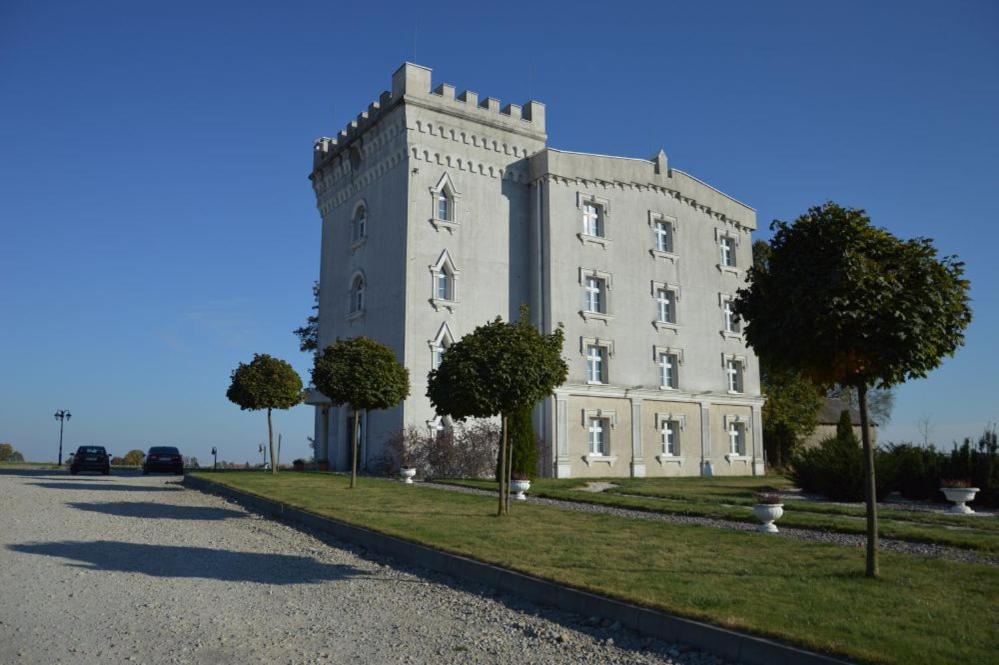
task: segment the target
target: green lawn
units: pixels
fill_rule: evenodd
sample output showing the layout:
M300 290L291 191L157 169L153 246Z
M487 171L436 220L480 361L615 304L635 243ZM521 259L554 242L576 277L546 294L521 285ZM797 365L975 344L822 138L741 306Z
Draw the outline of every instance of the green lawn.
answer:
M195 475L351 523L559 582L736 629L777 637L808 647L874 663L923 663L990 662L999 650L999 638L993 621L999 610L999 568L883 552L881 580L864 579L864 550L706 527L675 525L569 511L546 506L515 504L509 518L496 518L494 497L447 492L380 479L362 478L358 489L348 491L345 477L329 474L198 471Z
M753 492L770 487L790 487L790 482L778 475L758 478L716 478L606 479L620 486L602 493L580 492L587 481L578 479L539 479L532 481L531 495L536 496L646 511L756 522L749 508L754 503ZM992 554L999 553L999 519L993 516L974 516L944 515L883 508L879 513L879 528L882 536L970 549ZM789 500L784 503L785 512L778 525L856 534L866 534L865 512L861 507L795 500ZM497 483L485 480L441 480L437 482L496 491Z

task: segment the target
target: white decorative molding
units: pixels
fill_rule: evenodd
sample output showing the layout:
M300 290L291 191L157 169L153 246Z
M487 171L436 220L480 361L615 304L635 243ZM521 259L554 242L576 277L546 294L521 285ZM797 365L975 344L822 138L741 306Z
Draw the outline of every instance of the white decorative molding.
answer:
M594 418L607 419L612 430L617 428L617 413L615 410L599 409L587 409L583 408L581 412L582 425L585 427L590 419Z
M600 463L605 463L612 466L617 461L618 457L613 455L609 456L594 454L593 453L582 456L583 461L589 466Z

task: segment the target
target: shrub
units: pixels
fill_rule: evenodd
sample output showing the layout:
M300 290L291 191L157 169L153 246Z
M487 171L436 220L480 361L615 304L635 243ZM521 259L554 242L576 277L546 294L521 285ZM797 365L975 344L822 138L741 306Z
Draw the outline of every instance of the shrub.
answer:
M496 423L486 420L477 420L470 423L456 425L448 430L431 435L414 428L409 428L394 435L386 443L383 454L373 467L377 473L396 475L402 466L415 467L422 478L479 478L492 476L497 457L500 428Z
M523 480L536 476L538 443L535 437L532 419L532 407L515 410L508 418L509 436L508 442L512 450L512 478ZM499 481L499 460L497 454L497 463L494 477Z

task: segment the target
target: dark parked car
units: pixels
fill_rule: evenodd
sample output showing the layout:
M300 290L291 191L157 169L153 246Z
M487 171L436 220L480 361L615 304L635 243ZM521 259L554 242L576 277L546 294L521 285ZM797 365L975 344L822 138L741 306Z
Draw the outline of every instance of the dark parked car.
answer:
M80 446L74 454L70 467L71 474L75 475L81 471L97 471L105 475L110 474L110 456L103 446Z
M145 457L143 464L143 474L147 474L151 472L168 472L176 474L183 474L183 460L179 450L175 447L159 446L161 447L151 447Z

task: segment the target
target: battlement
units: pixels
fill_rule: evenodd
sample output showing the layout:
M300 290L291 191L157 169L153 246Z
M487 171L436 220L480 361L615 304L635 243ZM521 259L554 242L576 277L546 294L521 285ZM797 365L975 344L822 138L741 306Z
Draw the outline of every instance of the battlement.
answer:
M406 62L392 74L392 91L385 91L362 112L334 137L321 137L314 142L314 169L341 152L360 135L392 108L402 101L428 107L453 115L523 134L542 141L546 140L545 129L545 107L543 103L531 100L522 105L509 103L503 106L498 98L486 97L480 101L477 93L466 90L456 95L454 85L443 83L432 89L431 68Z

